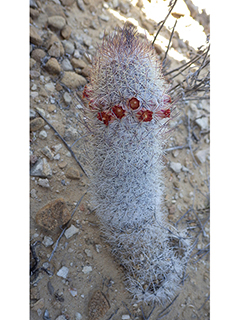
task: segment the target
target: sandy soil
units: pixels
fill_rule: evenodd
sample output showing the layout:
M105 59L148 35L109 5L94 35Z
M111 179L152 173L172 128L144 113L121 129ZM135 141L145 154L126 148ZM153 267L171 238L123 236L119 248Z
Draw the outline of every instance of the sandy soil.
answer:
M166 190L165 203L169 213L168 219L173 225L187 212L179 223L184 225L198 240L188 267L187 276L180 294L171 306L164 311L167 306L155 306L134 303L124 286L124 271L111 254L111 249L101 236L98 221L89 203L87 191L88 180L62 141L46 123L36 130L30 132L31 171L38 160L46 159L47 167L41 175L30 175L30 226L31 244L40 241L35 248L36 256L40 259L37 268L43 267L50 271L48 275L43 269L32 274L30 289L30 319L89 319L89 302L95 291L99 290L104 294L97 297L97 306L106 314L100 319L159 319L164 315L164 319L209 319L209 252L202 258L209 244L209 143L210 139L209 118L209 100L191 100L179 104L180 115L170 124L173 129L167 148L174 148L166 153L166 168L165 172ZM141 4L146 1L138 1L138 7L126 1L66 1L31 1L30 24L38 35L32 37L30 48L30 122L39 117L34 108L39 108L49 122L67 142L81 163L81 125L79 118L80 113L78 95L82 93L83 85L76 88L66 87L61 80L65 73L71 71L81 75L87 79L88 69L97 46L101 42L104 32L108 33L124 23L110 12L114 11L124 18L135 19L147 34L157 31L156 23L145 18ZM69 226L74 225L78 231L68 238L64 235L61 239L51 261L47 261L61 232L61 227L48 231L36 223L36 215L39 210L53 200L63 197L71 214L84 192L87 192L74 214ZM63 32L60 26L54 27L49 24L49 16L62 16L69 27ZM180 47L181 39L176 38L174 49L188 59L191 43ZM51 56L56 58L60 70L54 75L53 69L45 66ZM169 70L176 68L183 63L169 57ZM68 267L68 275L64 278L57 274L62 267ZM180 163L182 166L179 174L172 169L172 163ZM75 67L73 57L83 62L81 66ZM163 60L165 48L159 49L159 58ZM188 145L192 147L176 149L175 147ZM63 47L63 53L59 44L54 47L53 43L60 43ZM50 40L53 34L60 40ZM69 174L69 167L74 173L74 177ZM176 83L181 80L181 75L175 79ZM34 263L34 254L31 254L31 262ZM91 265L91 271L85 267ZM37 47L43 51L36 52ZM207 31L209 26L205 25Z

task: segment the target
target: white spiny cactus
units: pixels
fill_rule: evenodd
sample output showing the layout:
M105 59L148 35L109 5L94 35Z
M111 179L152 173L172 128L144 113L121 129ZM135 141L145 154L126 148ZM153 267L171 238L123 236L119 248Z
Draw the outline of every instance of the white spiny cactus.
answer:
M101 222L103 231L107 240L111 245L114 253L126 270L127 288L133 295L136 300L164 302L173 297L182 279L189 254L189 244L184 235L168 225L165 220L166 213L163 202L164 183L162 170L163 166L162 160L164 145L164 135L172 109L171 100L167 93L168 86L162 76L160 63L151 44L134 32L134 27L125 25L123 29L103 42L98 51L92 66L90 82L84 89L83 96L88 102L86 113L91 134L88 140L88 156L91 164L90 181L90 189L91 201Z

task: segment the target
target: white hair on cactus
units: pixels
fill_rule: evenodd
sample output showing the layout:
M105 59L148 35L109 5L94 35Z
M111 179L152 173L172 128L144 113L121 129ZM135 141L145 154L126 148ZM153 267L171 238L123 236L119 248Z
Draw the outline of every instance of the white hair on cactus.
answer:
M127 288L137 300L164 302L172 297L178 288L182 278L189 254L189 243L184 236L165 222L166 213L164 208L163 199L164 184L162 171L163 167L162 159L164 146L164 135L172 108L170 97L166 94L167 90L167 85L161 73L161 66L157 56L150 43L135 33L133 27L125 25L118 33L104 41L93 62L89 85L84 88L83 97L89 101L86 111L88 125L91 129L91 134L88 140L88 157L91 165L90 176L90 188L91 201L102 224L102 230L107 240L111 245L114 253L126 270Z

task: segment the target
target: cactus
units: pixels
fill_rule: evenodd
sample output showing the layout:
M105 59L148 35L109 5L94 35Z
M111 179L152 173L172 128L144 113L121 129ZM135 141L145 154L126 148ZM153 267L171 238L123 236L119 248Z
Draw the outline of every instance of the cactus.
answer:
M182 280L189 254L189 243L184 231L177 231L165 221L166 213L163 202L164 185L163 172L163 161L165 134L173 107L171 99L167 94L168 86L161 73L161 65L152 45L146 38L142 38L134 31L134 27L126 25L121 30L105 39L99 48L92 65L90 81L84 88L83 97L87 103L85 110L87 125L91 133L88 142L88 159L90 163L90 190L91 202L101 222L102 230L114 253L126 270L126 286L136 300L145 302L154 301L164 303L168 300L173 298Z

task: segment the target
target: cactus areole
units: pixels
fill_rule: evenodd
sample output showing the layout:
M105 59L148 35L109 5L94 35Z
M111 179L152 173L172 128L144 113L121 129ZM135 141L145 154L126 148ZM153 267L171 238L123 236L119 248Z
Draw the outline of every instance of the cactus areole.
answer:
M166 222L166 213L163 201L164 190L163 167L162 158L163 154L165 133L172 109L171 98L167 95L168 85L162 76L159 58L150 42L136 33L134 27L126 25L122 29L105 39L98 49L92 65L90 81L84 88L83 97L86 103L85 111L87 126L90 132L87 142L87 154L89 163L90 191L90 201L101 223L102 231L112 247L113 253L125 268L126 289L131 293L136 301L165 303L174 297L183 277L189 253L189 243L186 239L185 232L177 230Z

